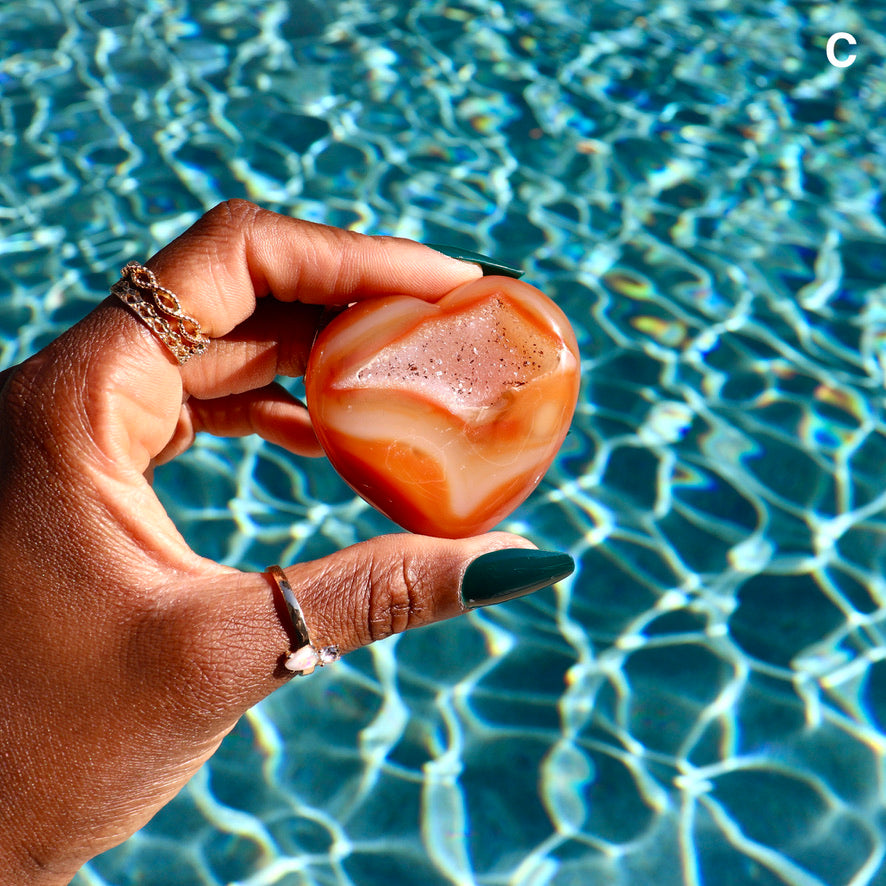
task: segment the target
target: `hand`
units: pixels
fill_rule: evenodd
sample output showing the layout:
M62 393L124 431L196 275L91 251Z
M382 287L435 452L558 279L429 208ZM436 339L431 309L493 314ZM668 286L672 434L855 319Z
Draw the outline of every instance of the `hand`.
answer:
M149 486L153 467L188 449L197 431L233 436L254 433L303 455L321 454L305 408L272 379L302 374L322 308L380 294L403 293L433 300L480 274L480 269L409 241L369 237L279 216L238 201L214 209L147 264L212 340L207 352L180 367L160 340L118 300L111 298L37 355L0 375L0 739L0 867L3 883L65 883L88 858L126 839L177 793L214 750L242 713L292 676L282 666L290 643L284 611L267 575L237 571L200 557L187 546ZM563 559L546 558L521 537L493 533L459 541L404 535L377 538L286 571L315 646L337 645L343 653L405 629L459 614L470 605L505 599L563 577ZM534 565L496 581L488 551L527 549ZM474 562L470 591L459 592L469 566Z

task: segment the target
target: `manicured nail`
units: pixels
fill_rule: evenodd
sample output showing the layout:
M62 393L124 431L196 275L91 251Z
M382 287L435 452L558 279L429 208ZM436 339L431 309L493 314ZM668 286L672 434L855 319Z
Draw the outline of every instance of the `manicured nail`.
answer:
M464 607L471 609L498 603L517 598L553 584L574 572L574 562L571 556L563 553L531 549L512 548L490 552L480 556L470 563L463 576L461 587L461 596Z
M477 264L483 271L484 276L497 275L519 278L523 276L523 271L503 264L479 253L456 247L428 243L427 246L452 258Z

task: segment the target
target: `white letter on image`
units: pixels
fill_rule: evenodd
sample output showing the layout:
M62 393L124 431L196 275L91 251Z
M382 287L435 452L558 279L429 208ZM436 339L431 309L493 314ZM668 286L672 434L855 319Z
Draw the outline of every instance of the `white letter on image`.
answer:
M854 46L857 42L853 35L845 32L839 32L830 36L827 43L826 50L827 58L831 65L841 68L845 68L850 66L856 61L856 54L853 53L843 60L839 60L834 53L835 44L839 41L843 40Z

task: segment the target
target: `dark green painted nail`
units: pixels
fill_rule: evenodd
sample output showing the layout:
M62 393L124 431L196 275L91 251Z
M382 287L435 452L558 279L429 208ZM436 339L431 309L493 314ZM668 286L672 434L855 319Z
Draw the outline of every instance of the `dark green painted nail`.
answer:
M503 264L479 253L456 247L428 243L427 246L452 258L474 263L481 267L484 276L497 275L512 277L516 279L523 276L523 271Z
M502 602L523 596L552 584L571 574L574 569L574 562L571 556L563 553L539 550L514 548L495 551L483 554L469 564L462 580L461 593L463 605L470 609Z

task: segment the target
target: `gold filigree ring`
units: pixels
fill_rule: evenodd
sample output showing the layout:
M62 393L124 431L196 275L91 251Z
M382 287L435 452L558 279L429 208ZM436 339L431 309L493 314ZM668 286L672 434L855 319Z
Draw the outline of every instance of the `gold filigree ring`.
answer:
M176 358L179 364L183 364L192 357L204 353L210 340L203 334L197 321L182 310L179 300L171 291L161 286L151 270L131 260L121 271L121 278L111 288L111 293L120 299L160 340Z

